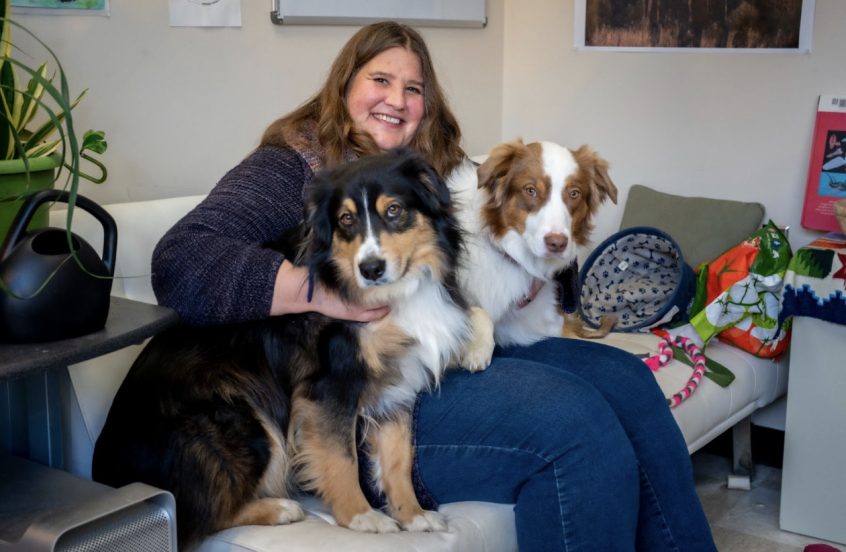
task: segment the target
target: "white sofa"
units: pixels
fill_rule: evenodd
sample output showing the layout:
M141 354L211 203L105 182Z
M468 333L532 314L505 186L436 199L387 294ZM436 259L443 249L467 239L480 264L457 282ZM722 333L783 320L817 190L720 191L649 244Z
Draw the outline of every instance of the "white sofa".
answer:
M308 514L306 521L288 526L266 527L242 527L224 531L206 541L201 548L201 552L224 551L300 551L359 550L368 552L418 550L469 552L476 551L513 551L517 549L512 506L478 502L445 504L440 508L449 521L449 533L405 533L378 535L357 533L334 525L332 518L318 500L311 498L303 502ZM748 420L752 412L776 399L786 392L788 357L776 363L760 359L718 342L712 342L705 353L733 371L737 378L728 388L722 388L706 378L691 397L673 410L691 453L739 422ZM138 345L71 367L68 372L64 418L65 465L67 470L89 479L94 442L104 424L113 396L142 346ZM155 303L149 279L151 253L156 243L166 230L200 201L203 195L169 199L109 205L104 207L116 220L118 231L116 274L112 294L143 302ZM691 374L691 369L677 360L655 373L658 382L668 397L682 388ZM609 344L636 353L655 352L658 337L642 334L613 334L604 340ZM96 247L102 243L102 232L96 220L80 210L76 210L73 231ZM51 226L64 227L65 211L51 212Z

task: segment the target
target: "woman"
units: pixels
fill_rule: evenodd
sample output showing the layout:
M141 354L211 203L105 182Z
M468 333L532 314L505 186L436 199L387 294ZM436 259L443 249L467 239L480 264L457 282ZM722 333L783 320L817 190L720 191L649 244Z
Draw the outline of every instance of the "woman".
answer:
M651 373L643 363L627 353L590 342L550 339L529 347L498 348L490 368L479 374L451 371L435 394L421 396L416 407L416 476L422 504L468 500L514 503L520 551L571 550L715 551L710 531L694 489L690 462L684 440ZM388 21L363 28L342 48L321 91L297 110L270 125L258 149L224 177L201 204L163 237L153 257L153 285L160 303L177 309L189 324L209 324L247 320L310 310L338 318L367 321L385 316L388 307L365 308L347 304L319 287L312 303L305 302L306 271L259 245L299 222L303 191L318 169L402 145L411 146L424 155L442 174L449 174L466 156L459 146L460 130L439 87L426 45L416 30Z

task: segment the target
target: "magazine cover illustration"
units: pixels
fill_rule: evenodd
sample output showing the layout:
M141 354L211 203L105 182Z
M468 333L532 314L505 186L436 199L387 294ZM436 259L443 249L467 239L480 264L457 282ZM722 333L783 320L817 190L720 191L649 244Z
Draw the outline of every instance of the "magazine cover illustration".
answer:
M836 201L846 198L846 95L842 96L821 96L818 109L814 133L805 198L801 222L802 226L809 229L840 232L840 227L834 215L833 205Z

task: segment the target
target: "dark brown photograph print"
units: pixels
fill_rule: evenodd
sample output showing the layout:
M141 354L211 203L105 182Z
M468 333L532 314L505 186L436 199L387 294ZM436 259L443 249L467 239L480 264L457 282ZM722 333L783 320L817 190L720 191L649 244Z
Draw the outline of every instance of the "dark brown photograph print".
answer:
M585 45L599 47L711 48L768 48L787 49L799 47L800 24L803 0L586 0Z

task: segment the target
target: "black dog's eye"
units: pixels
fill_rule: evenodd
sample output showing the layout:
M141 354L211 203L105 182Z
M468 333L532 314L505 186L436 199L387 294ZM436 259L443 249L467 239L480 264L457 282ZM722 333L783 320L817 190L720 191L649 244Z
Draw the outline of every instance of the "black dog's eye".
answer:
M351 226L354 221L354 217L350 212L345 212L340 215L339 220L340 224L344 226Z
M401 214L402 208L397 204L391 204L386 210L386 214L389 219L395 218Z

